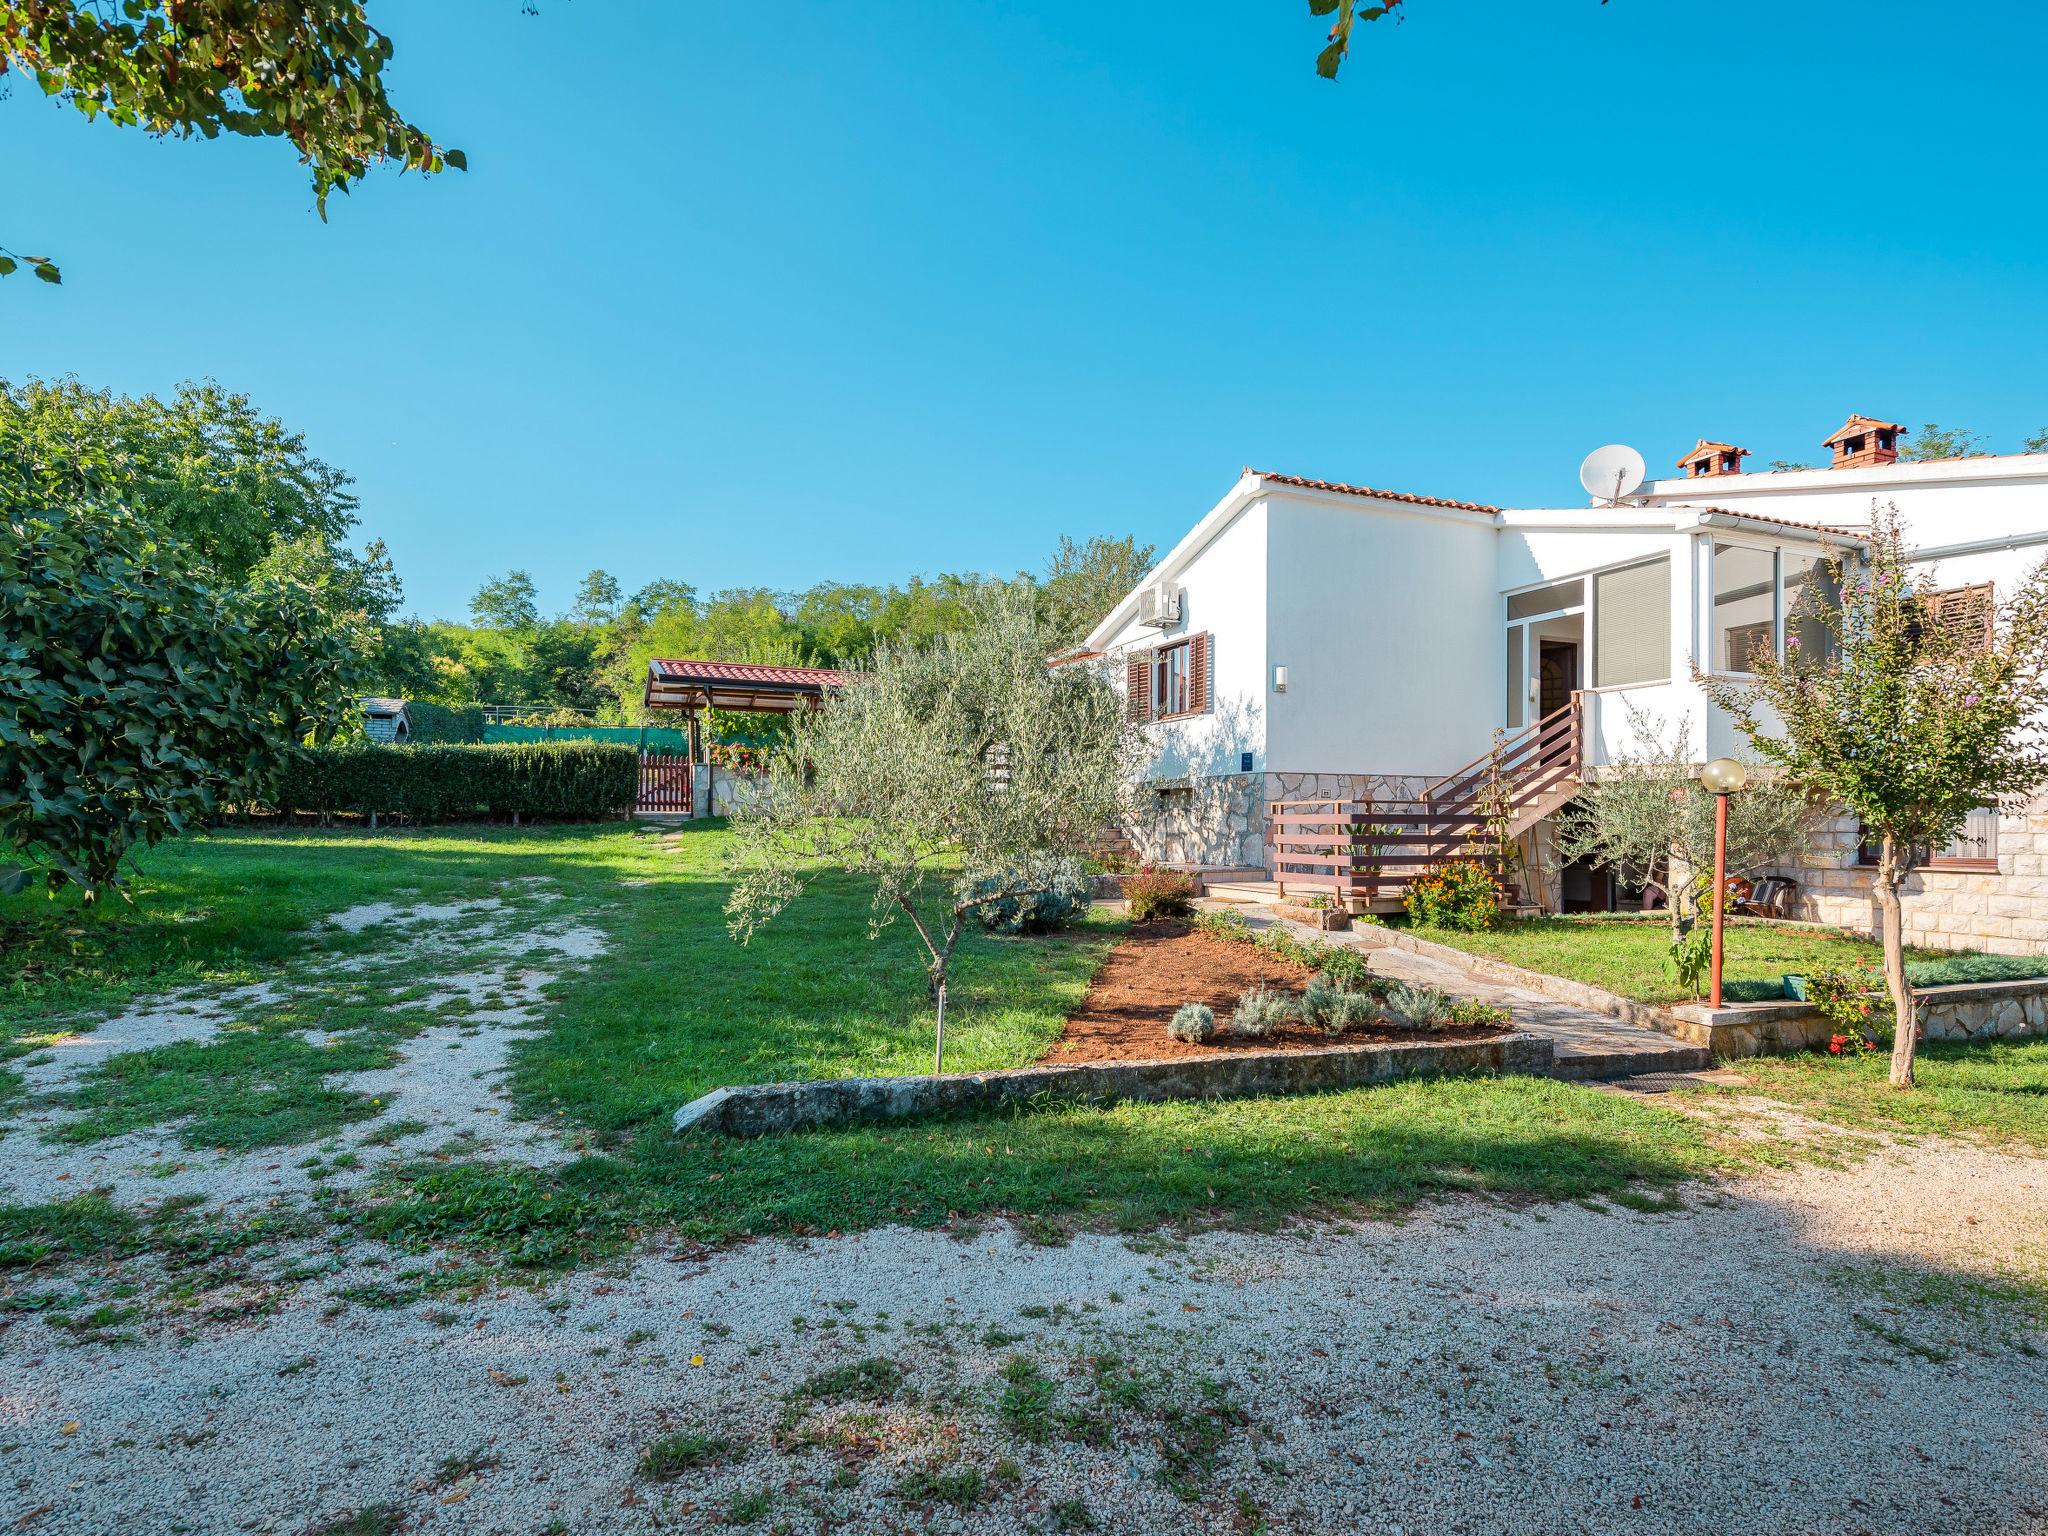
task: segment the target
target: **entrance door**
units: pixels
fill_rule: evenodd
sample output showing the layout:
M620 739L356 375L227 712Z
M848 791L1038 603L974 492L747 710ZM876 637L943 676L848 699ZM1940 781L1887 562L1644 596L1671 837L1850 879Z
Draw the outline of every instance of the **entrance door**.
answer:
M1544 639L1540 643L1538 674L1538 718L1549 716L1569 703L1572 693L1579 688L1579 646L1573 642Z

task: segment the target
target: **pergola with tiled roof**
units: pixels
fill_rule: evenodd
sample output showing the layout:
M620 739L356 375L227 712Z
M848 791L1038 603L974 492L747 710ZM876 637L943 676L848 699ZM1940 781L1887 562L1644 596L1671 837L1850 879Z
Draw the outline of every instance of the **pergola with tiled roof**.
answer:
M657 658L650 660L644 702L648 708L680 709L694 713L708 708L761 713L784 713L816 706L827 693L844 687L847 675L832 669Z

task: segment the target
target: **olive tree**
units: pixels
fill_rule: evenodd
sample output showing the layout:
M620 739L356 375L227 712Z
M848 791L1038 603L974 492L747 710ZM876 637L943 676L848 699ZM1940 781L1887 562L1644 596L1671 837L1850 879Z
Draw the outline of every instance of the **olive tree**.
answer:
M1879 507L1864 552L1830 561L1840 605L1815 600L1820 583L1810 584L1802 615L1820 623L1830 642L1752 658L1753 680L1701 677L1709 696L1730 714L1758 755L1824 799L1858 816L1879 845L1874 894L1879 909L1884 967L1897 1018L1889 1078L1896 1088L1912 1086L1917 1021L1904 973L1901 886L1917 850L1940 846L1959 833L1973 809L2038 789L2048 778L2048 750L2043 743L2044 692L2048 692L2048 561L2038 567L1993 614L1957 614L1933 604L1933 579L1909 566L1902 521L1895 507Z
M872 882L871 939L901 918L916 934L936 1011L934 1070L943 1070L945 1015L952 962L963 931L985 906L1045 888L1057 864L1087 853L1117 813L1134 739L1117 692L1104 672L1086 665L1048 666L1046 636L1025 593L997 587L981 596L972 625L921 645L886 644L844 691L795 721L791 740L774 758L766 783L735 818L737 881L726 908L733 937L745 943L825 870L846 869Z
M19 890L37 871L51 890L77 883L90 903L116 884L122 864L135 849L202 826L225 805L259 795L288 763L304 736L330 731L351 707L358 680L356 653L309 586L281 575L225 589L181 560L174 547L126 512L89 505L42 515L0 506L0 847L29 866L0 868L0 884Z
M1698 761L1688 725L1630 708L1630 735L1640 745L1607 763L1562 816L1557 851L1566 860L1586 858L1612 867L1632 883L1662 882L1667 892L1674 931L1697 909L1714 864L1715 798L1698 783ZM1811 793L1782 774L1762 774L1730 801L1726 867L1730 875L1754 876L1784 863L1809 843L1819 812Z

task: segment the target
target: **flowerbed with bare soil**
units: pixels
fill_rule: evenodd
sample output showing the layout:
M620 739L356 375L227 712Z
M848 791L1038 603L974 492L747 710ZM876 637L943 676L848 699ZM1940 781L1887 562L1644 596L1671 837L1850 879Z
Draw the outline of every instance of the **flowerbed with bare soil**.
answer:
M1354 1028L1337 1037L1298 1020L1287 1020L1266 1036L1250 1039L1221 1030L1210 1043L1192 1044L1171 1038L1166 1026L1182 1003L1202 1003L1213 1009L1219 1022L1227 1021L1242 993L1260 984L1296 997L1314 973L1309 967L1271 955L1257 946L1215 937L1176 920L1137 924L1099 970L1082 1004L1042 1060L1048 1064L1193 1058L1231 1051L1297 1051L1355 1044L1426 1041L1437 1044L1487 1040L1506 1032L1498 1027L1471 1027L1427 1033L1382 1026Z

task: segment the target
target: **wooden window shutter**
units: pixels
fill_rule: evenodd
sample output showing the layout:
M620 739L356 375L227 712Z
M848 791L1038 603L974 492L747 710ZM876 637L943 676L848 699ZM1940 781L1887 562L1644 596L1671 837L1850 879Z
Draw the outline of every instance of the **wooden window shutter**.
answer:
M1133 723L1144 723L1152 719L1152 656L1149 651L1132 655L1127 662L1127 716Z
M1989 650L1993 642L1994 626L1993 584L1984 584L1931 593L1925 600L1927 617L1930 624L1949 630L1964 648Z
M1212 698L1211 638L1207 633L1192 637L1190 644L1190 691L1189 708L1194 714L1209 711Z

